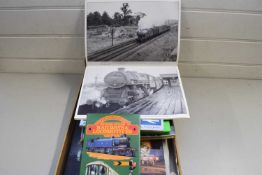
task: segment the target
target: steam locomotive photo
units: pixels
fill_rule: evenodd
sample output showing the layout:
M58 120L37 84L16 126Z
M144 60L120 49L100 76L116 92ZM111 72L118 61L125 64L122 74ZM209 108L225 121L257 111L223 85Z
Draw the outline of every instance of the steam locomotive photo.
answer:
M122 156L135 157L135 150L130 147L130 138L125 135L120 136L122 137L103 138L100 138L92 139L87 142L87 150L90 152L101 153L105 154L118 155Z
M163 83L161 79L144 73L140 73L133 71L127 71L123 68L119 68L118 71L114 71L109 73L104 77L104 81L106 85L106 87L103 92L103 98L107 101L106 105L108 106L111 104L117 104L121 107L123 107L131 103L150 95L160 89L163 85Z
M163 26L156 26L151 28L141 29L137 31L137 41L141 43L153 38L166 32L170 30L170 26L166 25L161 25Z

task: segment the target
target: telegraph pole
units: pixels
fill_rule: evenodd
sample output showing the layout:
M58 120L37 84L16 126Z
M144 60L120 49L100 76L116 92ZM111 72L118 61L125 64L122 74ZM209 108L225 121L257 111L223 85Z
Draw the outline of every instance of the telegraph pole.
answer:
M111 27L111 32L112 44L113 47L114 43L113 41L114 39L114 34L115 30L114 27Z

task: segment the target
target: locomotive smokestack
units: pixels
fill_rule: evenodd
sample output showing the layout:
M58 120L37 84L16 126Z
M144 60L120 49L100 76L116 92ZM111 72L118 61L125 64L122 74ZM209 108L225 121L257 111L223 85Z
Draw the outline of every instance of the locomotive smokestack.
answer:
M118 68L118 71L123 72L125 71L125 68Z

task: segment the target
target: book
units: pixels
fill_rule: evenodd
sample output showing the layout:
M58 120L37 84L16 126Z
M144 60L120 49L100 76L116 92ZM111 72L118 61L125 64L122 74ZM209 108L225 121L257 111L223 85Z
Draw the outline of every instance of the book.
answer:
M85 52L87 64L75 115L76 120L84 119L87 114L92 113L133 114L138 114L144 119L162 119L189 118L189 113L178 67L178 59L179 55L181 3L180 0L148 1L146 2L141 0L129 2L121 0L108 0L108 2L92 0L85 0ZM161 13L158 13L160 9Z
M141 133L144 134L169 134L171 132L171 128L170 121L168 120L158 119L160 120L152 120L142 119L141 122Z
M69 148L67 155L63 172L63 175L79 175L80 171L80 161L82 149L82 144L81 140L82 132L82 128L78 127L79 125L78 121L76 121L74 128L74 130L72 134L72 138L71 139L69 144L69 142L67 143Z
M139 115L129 115L107 114L88 114L86 120L86 124L84 140L81 161L80 175L91 175L95 174L104 175L140 175L140 165L139 167L140 160L140 119Z
M175 147L175 137L168 139L149 140L145 140L141 141L141 175L167 175L165 174L174 175L179 175L178 160Z
M157 140L153 141L142 141L141 144L141 175L150 175L154 174L159 175L164 175L166 174L165 165L164 152L163 148L163 144L162 140Z
M160 131L160 132L164 130L164 121L160 119L158 120L152 120L142 119L141 122L141 132L150 131L157 132L155 131Z

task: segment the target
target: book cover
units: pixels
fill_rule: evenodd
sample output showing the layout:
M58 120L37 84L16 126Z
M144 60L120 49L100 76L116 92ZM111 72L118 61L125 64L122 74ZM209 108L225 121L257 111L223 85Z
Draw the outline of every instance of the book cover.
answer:
M140 165L139 167L140 159L140 119L139 115L129 115L107 114L88 114L86 121L86 125L84 142L82 154L81 163L80 175L140 175Z
M167 139L149 140L143 140L142 138L141 145L141 175L167 175L165 174L172 175L178 175L180 174L178 166L178 160L176 152L175 141L175 137Z
M163 131L164 129L164 121L160 119L158 120L150 120L142 119L141 122L141 132L146 131Z
M163 142L162 140L156 140L152 141L142 141L141 144L141 175L164 175L166 174L165 161L164 153Z

